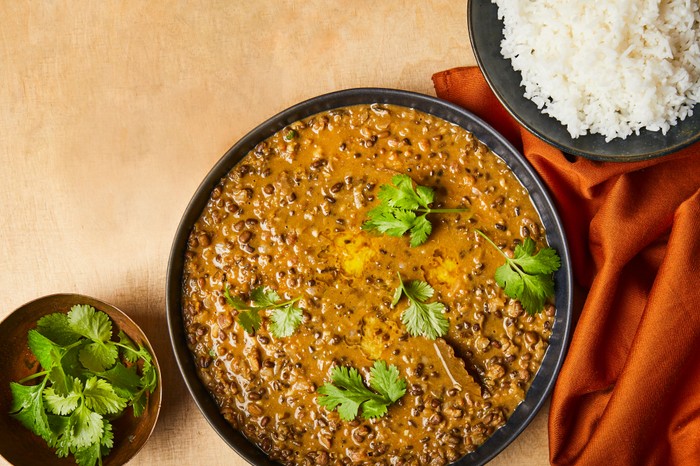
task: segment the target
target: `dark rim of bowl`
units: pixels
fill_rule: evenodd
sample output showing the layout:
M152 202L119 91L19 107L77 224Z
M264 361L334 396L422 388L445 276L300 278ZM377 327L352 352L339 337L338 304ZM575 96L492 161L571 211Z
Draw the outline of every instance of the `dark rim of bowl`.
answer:
M513 69L509 61L500 54L500 43L503 38L503 21L497 17L498 6L489 0L483 2L469 1L467 20L471 46L479 68L492 91L511 116L531 133L565 153L598 161L621 162L630 162L647 160L663 156L682 149L700 140L700 129L696 129L694 135L677 141L673 144L656 147L648 151L639 150L625 154L617 154L610 152L584 149L582 141L592 141L594 145L613 147L633 147L628 142L635 138L645 137L650 138L654 136L667 140L669 135L664 136L659 132L654 132L642 129L639 135L629 135L626 140L616 139L604 144L604 136L597 134L588 134L575 139L570 137L567 132L564 136L553 135L536 126L552 125L566 132L565 127L557 120L537 110L538 116L535 122L528 121L520 112L536 110L536 105L524 97L523 91L511 101L506 95L506 87L501 80L508 78L512 82L517 82L520 88L521 74ZM679 127L684 123L688 125L690 120L700 121L700 103L694 107L694 113L670 128L668 132L680 131ZM508 64L504 69L494 69L491 58L486 56L496 52L499 62ZM482 35L495 30L498 31L498 41L487 41ZM498 27L490 22L495 21ZM486 17L488 24L483 21Z
M534 417L551 391L565 356L571 327L573 284L569 252L563 227L548 191L533 169L508 141L482 120L464 109L448 102L429 96L406 91L380 88L357 88L334 92L309 99L285 110L256 127L229 149L214 166L199 186L186 208L174 238L167 271L166 298L167 319L171 342L178 366L186 384L198 407L209 423L224 441L250 463L258 465L274 465L267 455L228 423L220 413L218 407L197 375L194 359L187 345L181 303L184 254L191 229L203 211L213 190L224 176L256 145L291 123L326 110L358 104L391 104L413 108L436 116L458 125L471 132L504 160L529 192L534 204L542 218L550 245L558 251L563 265L555 274L557 289L555 301L557 310L551 338L542 364L525 398L504 426L499 429L480 447L453 463L460 466L485 464L499 453L518 436Z

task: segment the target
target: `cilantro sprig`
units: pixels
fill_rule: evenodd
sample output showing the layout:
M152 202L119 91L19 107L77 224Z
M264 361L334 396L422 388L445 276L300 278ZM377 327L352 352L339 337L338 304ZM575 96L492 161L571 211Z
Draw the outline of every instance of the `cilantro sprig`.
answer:
M385 184L381 185L378 197L381 201L379 205L368 212L368 219L362 226L363 230L374 231L391 236L400 237L407 233L410 234L410 246L415 247L424 243L432 231L432 225L427 218L427 214L440 213L457 213L466 211L467 209L456 208L452 209L439 209L430 207L434 200L434 191L428 187L417 185L414 190L412 178L404 174L392 176L393 185Z
M414 281L404 282L398 273L400 283L395 292L391 306L395 307L398 303L404 294L407 298L410 305L402 312L401 319L411 336L424 336L433 340L441 336L445 335L449 327L449 322L444 313L446 308L444 304L439 302L426 303L434 294L434 290L427 282L421 281Z
M112 419L117 416L128 406L132 406L134 415L140 417L147 405L148 397L157 387L157 372L148 349L136 344L120 330L117 341L112 341L112 322L106 314L86 305L75 305L67 314L55 313L42 317L28 334L28 345L43 370L10 385L12 400L10 414L33 433L43 438L60 458L73 454L78 465L102 464L102 458L107 455L113 446ZM28 380L41 379L37 385L24 385Z
M354 420L362 407L362 416L366 419L380 417L386 414L389 406L399 400L406 393L406 381L400 378L398 368L393 365L389 365L384 361L378 359L370 370L370 377L369 384L372 390L366 387L357 369L335 366L331 373L331 383L326 383L317 390L319 394L318 403L330 410L337 409L341 419L348 421Z
M278 338L288 337L294 333L301 323L303 318L303 310L294 304L301 298L299 297L281 303L281 297L274 290L263 287L259 287L252 290L250 297L252 305L248 305L244 300L239 297L231 295L230 290L227 284L223 293L228 304L240 311L238 315L238 323L250 334L254 334L260 327L262 323L262 318L258 312L265 310L270 310L270 330L273 335Z
M496 270L494 278L499 286L503 288L506 295L521 302L524 309L531 315L543 310L546 300L555 295L553 273L561 267L560 257L554 249L550 247L541 248L535 255L536 244L530 237L525 238L522 245L517 245L514 250L513 258L508 257L487 235L479 230L475 230L505 258L506 262Z

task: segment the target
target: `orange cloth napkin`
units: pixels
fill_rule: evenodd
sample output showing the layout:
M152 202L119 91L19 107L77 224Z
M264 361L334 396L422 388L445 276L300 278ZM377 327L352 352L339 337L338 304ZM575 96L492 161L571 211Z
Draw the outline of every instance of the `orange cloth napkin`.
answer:
M550 461L557 465L700 465L700 143L671 155L643 162L623 163L598 162L567 156L518 125L497 100L477 68L456 68L433 75L437 96L462 106L486 120L521 150L546 183L554 197L568 237L575 278L589 292L573 334L568 353L552 396L549 421Z

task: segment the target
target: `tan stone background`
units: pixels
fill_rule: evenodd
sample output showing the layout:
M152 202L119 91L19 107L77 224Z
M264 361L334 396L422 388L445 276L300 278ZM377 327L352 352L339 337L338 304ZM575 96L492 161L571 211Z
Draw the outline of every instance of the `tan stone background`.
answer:
M198 411L187 392L171 355L165 321L164 298L165 275L170 245L181 214L198 184L221 155L246 132L289 105L322 93L352 87L376 86L405 89L434 95L430 76L449 67L475 64L466 29L466 0L396 1L365 0L241 1L0 1L0 310L0 320L26 301L54 292L78 292L111 302L129 313L147 332L161 361L164 380L164 398L161 416L153 436L131 465L242 465L246 464L220 440ZM539 465L547 463L546 407L519 439L491 464L498 465Z

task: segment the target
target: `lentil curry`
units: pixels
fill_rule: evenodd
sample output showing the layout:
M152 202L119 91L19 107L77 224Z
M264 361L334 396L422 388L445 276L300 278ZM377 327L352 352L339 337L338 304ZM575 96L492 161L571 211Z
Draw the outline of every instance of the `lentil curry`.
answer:
M186 252L182 302L188 345L195 357L199 375L218 404L224 417L272 458L286 465L368 464L387 465L445 465L474 450L505 422L522 400L544 356L555 312L551 303L540 314L528 315L517 301L507 298L492 277L504 259L474 231L482 230L507 252L528 237L545 247L544 228L528 194L503 161L467 131L440 118L405 107L373 104L347 107L324 112L294 123L259 144L222 179L192 230ZM466 212L431 216L433 231L426 243L411 249L408 237L391 237L360 230L369 210L376 204L379 188L397 174L408 174L416 184L435 189L434 207L467 208ZM328 382L334 366L356 367L367 385L370 369L377 359L397 367L407 391L381 418L345 420L318 403L318 388ZM436 290L433 299L444 303L449 324L446 335L434 340L408 334L400 319L402 305L391 307L392 296L399 283L398 272L406 280L424 280ZM239 311L226 300L226 293L247 299L253 289L261 286L276 291L283 301L299 298L295 305L304 310L299 327L289 337L275 338L264 321L254 334L246 332L237 319Z

